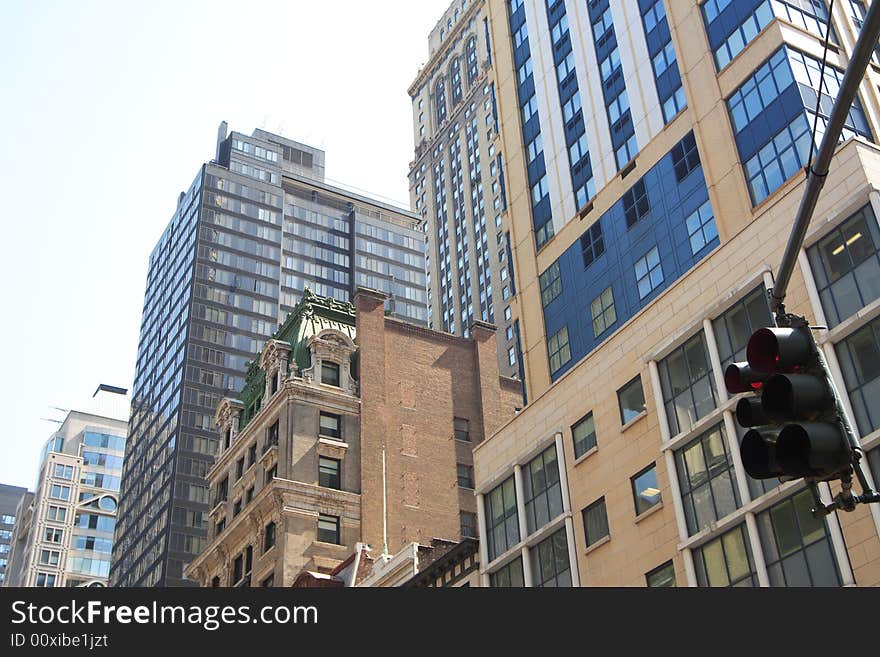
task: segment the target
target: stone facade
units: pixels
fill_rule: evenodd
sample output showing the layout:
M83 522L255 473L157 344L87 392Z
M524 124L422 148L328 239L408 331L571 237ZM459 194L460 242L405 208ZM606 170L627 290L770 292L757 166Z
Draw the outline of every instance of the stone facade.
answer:
M186 571L203 586L320 586L361 545L370 545L374 554L398 551L411 542L429 543L437 537L454 543L462 537L462 523L477 510L471 482L460 480L458 465L472 468L472 448L514 415L521 394L518 381L499 377L493 327L475 325L472 340L439 333L386 316L384 294L360 289L354 307L308 294L269 342L250 371L241 399L224 399L215 412L223 449L207 476L213 493L211 542ZM337 523L338 532L327 534L327 523ZM335 476L324 467L335 464Z

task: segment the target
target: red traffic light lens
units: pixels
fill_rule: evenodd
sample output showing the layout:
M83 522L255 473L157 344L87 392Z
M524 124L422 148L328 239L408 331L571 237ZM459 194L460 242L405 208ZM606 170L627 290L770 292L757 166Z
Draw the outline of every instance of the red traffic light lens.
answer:
M781 328L761 328L754 332L747 345L747 359L749 364L754 370L765 373L786 372L791 372L807 364L812 356L812 337L801 329Z

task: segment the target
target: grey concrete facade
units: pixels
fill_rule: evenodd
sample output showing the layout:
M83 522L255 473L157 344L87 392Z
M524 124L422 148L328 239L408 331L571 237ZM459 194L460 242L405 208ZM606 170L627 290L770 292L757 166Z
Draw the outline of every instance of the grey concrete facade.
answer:
M14 530L17 519L18 505L28 492L27 489L8 485L0 484L0 585L4 585L12 572L12 560L11 556Z

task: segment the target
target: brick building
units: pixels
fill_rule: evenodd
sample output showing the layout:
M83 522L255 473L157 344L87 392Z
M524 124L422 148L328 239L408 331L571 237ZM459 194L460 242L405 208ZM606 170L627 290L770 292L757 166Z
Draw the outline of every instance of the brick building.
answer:
M473 447L513 417L521 396L520 382L499 376L494 327L476 323L468 339L432 331L387 315L383 293L359 289L353 306L307 293L251 366L239 399L223 399L215 418L221 434L221 452L208 474L212 495L211 540L186 571L203 586L290 586L298 579L319 582L338 569L359 545L373 545L373 553L392 554L412 542L427 544L437 538L453 541L476 534L476 502L473 490Z

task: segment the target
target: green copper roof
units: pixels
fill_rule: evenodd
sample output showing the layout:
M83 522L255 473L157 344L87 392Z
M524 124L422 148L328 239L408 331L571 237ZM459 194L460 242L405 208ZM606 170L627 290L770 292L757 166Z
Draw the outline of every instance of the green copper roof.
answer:
M296 367L299 371L311 367L311 353L308 346L308 339L329 328L342 332L354 341L355 337L355 309L351 303L338 301L331 298L318 296L306 287L300 301L270 339L282 341L291 345L292 349L289 362L292 371ZM259 368L259 356L249 363L244 386L239 397L243 403L245 408L240 425L242 429L259 409L261 400L265 389L265 372Z

